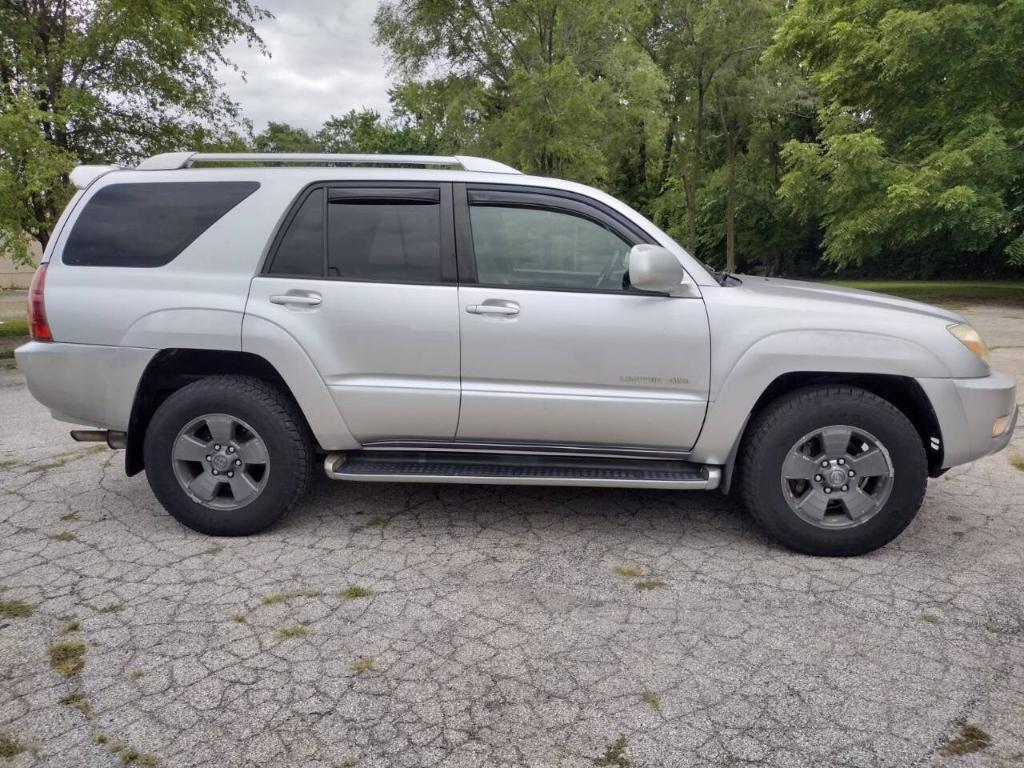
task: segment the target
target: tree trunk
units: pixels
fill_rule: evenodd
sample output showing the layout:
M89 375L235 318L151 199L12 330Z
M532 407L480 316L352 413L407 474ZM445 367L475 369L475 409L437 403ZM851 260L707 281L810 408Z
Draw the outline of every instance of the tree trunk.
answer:
M727 178L725 226L726 240L726 272L735 272L737 267L736 260L735 228L736 208L736 156L735 145L732 137L727 137Z

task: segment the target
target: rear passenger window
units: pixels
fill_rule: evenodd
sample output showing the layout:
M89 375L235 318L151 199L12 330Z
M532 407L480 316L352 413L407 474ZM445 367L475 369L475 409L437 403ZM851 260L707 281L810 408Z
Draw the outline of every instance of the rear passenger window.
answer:
M377 188L368 190L344 189L331 189L327 209L328 239L327 256L328 276L342 279L413 283L441 283L441 216L440 197L437 189L390 190Z
M62 259L65 264L79 266L137 267L160 267L169 263L219 219L259 187L257 182L184 182L148 183L112 184L101 189L89 199L74 225L64 249Z
M291 221L278 246L269 273L278 275L313 276L322 277L324 273L323 189L317 189L310 193Z

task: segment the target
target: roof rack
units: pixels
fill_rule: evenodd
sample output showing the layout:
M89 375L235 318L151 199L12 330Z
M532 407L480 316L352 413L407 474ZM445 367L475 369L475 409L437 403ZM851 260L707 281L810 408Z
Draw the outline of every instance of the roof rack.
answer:
M520 174L518 170L490 159L468 156L445 156L382 154L291 153L219 153L175 152L155 155L139 163L135 170L172 170L188 168L198 164L231 164L236 163L278 165L330 165L404 167L415 166L454 166L466 171L511 174Z

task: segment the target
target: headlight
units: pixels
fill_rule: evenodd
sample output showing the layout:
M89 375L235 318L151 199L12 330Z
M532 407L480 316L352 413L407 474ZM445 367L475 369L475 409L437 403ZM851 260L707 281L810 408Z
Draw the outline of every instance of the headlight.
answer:
M989 364L989 351L987 346L980 334L969 323L959 323L948 326L948 330L965 346L987 365Z

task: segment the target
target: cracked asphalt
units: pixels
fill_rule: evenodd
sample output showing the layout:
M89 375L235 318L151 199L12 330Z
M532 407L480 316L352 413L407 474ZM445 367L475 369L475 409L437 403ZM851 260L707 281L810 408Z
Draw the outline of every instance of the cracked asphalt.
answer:
M0 765L26 766L586 766L1024 766L1024 475L1001 453L932 481L920 516L902 537L882 551L857 559L817 559L791 554L765 540L737 505L715 493L317 483L308 501L267 534L241 539L206 538L177 525L155 502L142 476L124 478L121 453L80 446L31 399L17 370L0 371ZM1024 378L1024 310L987 307L967 312L993 343L996 366ZM1024 453L1024 428L1019 427L1009 452Z

